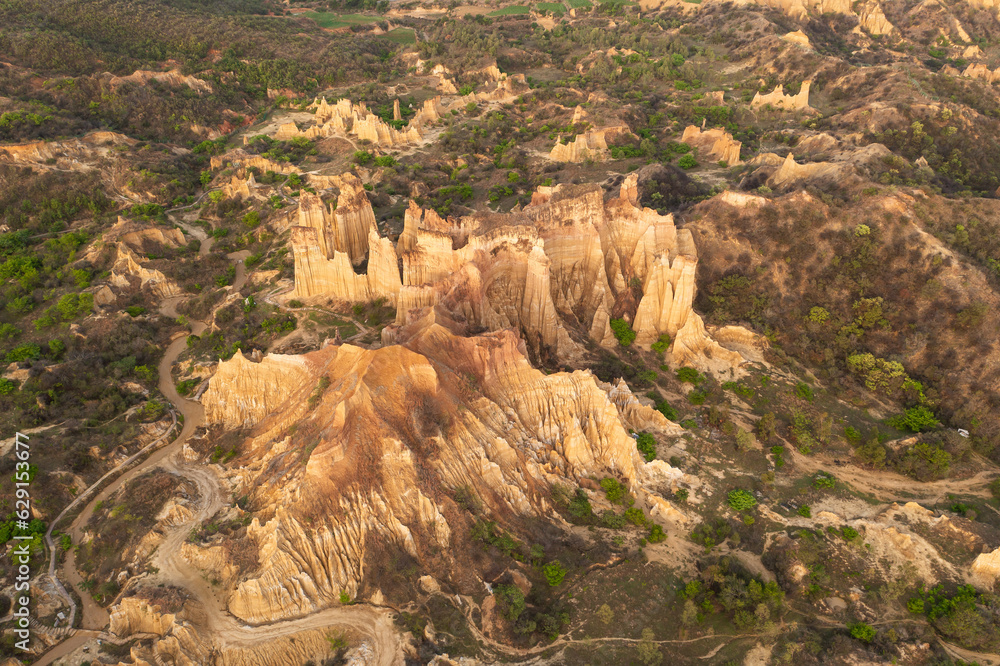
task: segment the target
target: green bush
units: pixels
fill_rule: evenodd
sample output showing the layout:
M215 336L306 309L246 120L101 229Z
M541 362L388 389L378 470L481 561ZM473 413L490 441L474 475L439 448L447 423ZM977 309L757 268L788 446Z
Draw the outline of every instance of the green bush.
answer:
M801 516L807 518L811 518L811 509L809 505L803 505L799 507L797 513Z
M636 507L631 507L625 510L624 516L627 521L637 526L641 527L647 525L647 520L642 510Z
M663 355L669 347L671 340L670 336L667 334L660 335L658 340L651 345L651 350L659 354Z
M758 503L751 493L745 490L733 490L728 493L727 497L727 501L730 507L737 511L744 511L752 508Z
M553 587L557 586L562 582L565 577L567 572L560 561L554 561L544 565L543 572L545 577L549 585Z
M670 405L667 401L661 401L656 404L655 409L661 413L664 417L673 422L677 422L679 418L679 414L677 410Z
M686 383L697 384L701 382L704 378L696 369L686 366L677 370L676 375L678 380Z
M834 489L836 485L836 480L834 476L825 472L820 472L814 477L813 484L816 489Z
M628 347L634 342L636 335L635 331L631 328L628 322L623 319L610 319L610 325L613 333L621 346Z
M516 621L526 609L527 605L523 594L517 586L506 584L497 586L494 592L494 596L500 609L502 614L510 621Z
M922 405L919 405L906 410L903 414L892 417L886 421L889 425L899 430L909 430L913 432L921 432L935 429L941 425L931 411Z
M803 382L798 382L795 388L795 394L800 398L812 402L814 399L813 389L807 384Z
M660 525L653 523L650 528L650 531L647 537L647 541L652 544L655 543L660 543L666 540L667 536Z
M601 480L600 485L604 491L609 502L614 503L619 503L627 496L627 489L616 479L611 477L607 477Z
M877 631L871 626L863 622L859 622L849 625L850 635L856 639L866 643L871 643L874 639Z
M647 462L652 461L656 456L656 441L652 434L645 432L643 432L638 435L636 442L637 448Z
M695 158L689 153L684 155L679 159L678 164L682 169L689 170L697 167L698 164Z

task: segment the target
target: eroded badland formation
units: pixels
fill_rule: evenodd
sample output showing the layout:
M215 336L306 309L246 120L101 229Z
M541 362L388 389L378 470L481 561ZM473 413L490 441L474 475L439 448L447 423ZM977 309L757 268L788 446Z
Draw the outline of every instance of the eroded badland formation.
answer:
M821 1L472 4L406 3L55 1L42 5L13 1L0 9L0 443L0 664L288 666L350 664L1000 664L1000 193L1000 8L987 2ZM29 479L30 515L19 524L15 480Z

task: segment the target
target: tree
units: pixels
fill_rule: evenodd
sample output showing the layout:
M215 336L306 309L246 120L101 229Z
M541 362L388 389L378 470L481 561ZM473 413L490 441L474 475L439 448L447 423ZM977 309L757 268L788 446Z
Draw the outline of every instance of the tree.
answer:
M730 507L737 511L742 511L751 509L758 503L751 493L745 490L733 490L728 493L727 500Z
M850 635L856 639L866 643L871 643L874 639L877 631L871 626L863 622L859 622L849 625Z
M681 615L681 622L684 627L693 627L698 621L698 609L693 600L691 599L686 599L684 605Z
M771 412L767 412L758 420L756 427L758 438L764 442L768 442L776 435L776 416Z
M639 659L648 666L660 663L662 660L662 654L657 644L653 640L655 636L653 630L647 627L642 630L642 639L638 645Z
M565 577L567 572L561 563L557 560L544 565L543 572L549 585L553 587L557 586L562 582Z
M679 160L677 165L684 169L689 170L695 168L699 165L696 160L690 153L683 155Z
M755 444L755 439L752 434L740 427L737 426L735 436L737 450L741 452L749 451Z
M503 615L512 622L517 620L526 608L526 604L524 596L520 589L516 585L498 585L494 592L494 596Z
M609 605L606 603L600 606L597 611L597 615L600 620L605 624L610 624L614 620L615 616L614 612Z

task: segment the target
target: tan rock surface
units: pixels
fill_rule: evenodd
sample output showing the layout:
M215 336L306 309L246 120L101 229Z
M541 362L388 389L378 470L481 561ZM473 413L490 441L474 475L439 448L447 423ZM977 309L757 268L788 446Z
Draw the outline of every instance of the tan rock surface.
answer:
M445 517L447 500L432 484L473 489L492 512L531 515L551 510L537 489L559 480L566 483L592 475L616 474L632 486L647 474L617 405L589 372L543 374L529 364L519 339L507 330L471 338L455 336L430 313L402 329L399 344L375 350L335 344L300 358L309 372L279 380L282 399L254 428L246 445L247 457L231 474L236 494L249 493L261 507L247 533L259 547L260 568L246 574L230 595L229 610L245 621L260 622L299 615L336 603L341 591L356 595L363 581L373 539L386 540L420 559L431 548L448 559L461 559L456 532ZM236 357L221 364L209 393L232 396L243 391L229 378L254 373L247 360ZM667 433L678 429L657 413L642 415ZM312 406L307 401L322 377L328 385ZM290 474L279 484L261 483L274 474ZM434 468L433 478L418 472L418 463ZM299 424L294 434L286 434L291 423ZM305 437L312 443L302 459ZM628 413L630 400L620 400ZM252 381L255 392L263 382Z
M757 109L769 105L773 108L788 111L801 111L810 109L808 100L811 81L804 81L798 94L792 95L784 94L783 85L779 84L771 93L764 94L756 93L751 103L751 108Z
M715 128L705 131L693 125L689 125L684 131L681 141L697 148L699 152L713 161L725 161L731 166L741 164L740 156L741 142L734 140L731 134L720 128Z

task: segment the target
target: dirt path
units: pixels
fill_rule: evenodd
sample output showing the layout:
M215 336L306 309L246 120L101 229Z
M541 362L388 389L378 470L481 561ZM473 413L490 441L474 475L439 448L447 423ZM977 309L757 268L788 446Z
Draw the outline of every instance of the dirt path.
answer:
M829 455L817 454L806 456L801 454L791 445L786 448L797 470L810 474L822 471L833 474L836 478L850 484L856 489L873 496L880 501L889 502L916 501L934 503L945 501L948 495L965 495L983 498L992 498L988 485L998 475L992 470L982 471L967 479L946 479L930 482L920 482L889 470L869 470L853 465L838 466Z
M159 365L159 389L175 408L184 418L183 426L178 437L94 496L67 530L75 543L79 543L96 505L133 479L158 466L192 481L198 491L197 507L191 519L168 531L154 558L158 580L186 588L205 609L205 631L217 645L247 647L301 631L337 627L364 635L379 666L395 666L403 663L402 645L389 613L383 610L363 605L331 608L302 618L250 627L227 612L222 601L197 569L181 557L181 548L191 529L213 515L228 503L228 496L211 467L186 464L175 459L184 444L205 420L202 404L180 397L173 383L170 369L186 347L187 334L179 333L170 343ZM82 628L87 629L104 629L110 620L107 611L96 604L82 585L83 581L75 567L75 553L70 549L61 570L63 579L71 583L82 599ZM92 638L91 632L81 631L51 648L36 664L44 666L68 654ZM247 280L243 253L233 253L230 257L236 264L236 275L231 291L238 292ZM177 318L176 307L183 297L167 298L161 305L159 313L172 318ZM130 463L160 443L165 435L104 476L102 480L127 468ZM99 482L59 514L65 516L99 486ZM190 321L192 332L199 336L206 328L206 323ZM212 239L202 232L205 238L198 256L209 252ZM54 574L55 548L50 567ZM200 235L191 227L192 236Z

